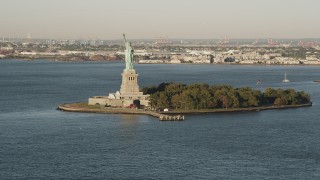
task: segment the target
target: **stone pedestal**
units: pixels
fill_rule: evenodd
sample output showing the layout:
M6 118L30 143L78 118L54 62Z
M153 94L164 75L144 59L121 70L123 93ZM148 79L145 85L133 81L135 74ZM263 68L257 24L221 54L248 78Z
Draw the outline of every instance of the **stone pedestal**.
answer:
M134 104L134 101L139 101L141 105L148 106L149 106L149 95L144 95L142 91L141 93L139 90L138 81L138 75L134 69L125 69L122 74L122 82L120 90L115 93L110 93L109 96L97 96L90 98L89 99L89 105L99 105L103 106L122 107L128 107L133 104Z
M129 70L125 69L122 74L122 82L120 90L120 92L122 95L129 94L134 94L138 92L139 92L138 79L138 75L134 69Z

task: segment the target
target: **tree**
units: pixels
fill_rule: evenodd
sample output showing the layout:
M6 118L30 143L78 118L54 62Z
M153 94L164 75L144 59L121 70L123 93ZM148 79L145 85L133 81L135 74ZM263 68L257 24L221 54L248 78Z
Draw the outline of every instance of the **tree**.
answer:
M153 85L150 87L145 87L140 90L144 93L142 94L153 94L158 91L157 88L157 86Z
M159 97L157 103L157 107L162 108L168 108L170 103L169 99L165 92L160 92Z
M285 97L277 97L274 102L274 105L279 105L277 106L283 105L287 105L288 103Z
M175 109L182 108L182 101L181 94L177 94L173 96L171 100L172 105Z
M261 91L254 90L248 87L244 88L241 88L237 89L237 93L239 97L238 100L239 98L240 107L249 107L258 106L261 102L260 103L261 95Z
M247 87L236 89L228 85L222 85L218 86L216 85L210 86L207 84L192 84L188 85L179 83L162 83L157 86L146 87L142 89L144 93L149 94L150 92L150 103L152 107L163 108L171 107L178 109L200 109L223 108L253 107L261 105L268 105L272 104L277 105L286 105L307 103L310 102L310 96L304 92L297 92L292 89L278 89L266 88L264 93L258 90Z
M150 105L153 107L157 107L158 103L158 100L160 96L160 92L156 92L152 94L151 94L149 98L150 102Z

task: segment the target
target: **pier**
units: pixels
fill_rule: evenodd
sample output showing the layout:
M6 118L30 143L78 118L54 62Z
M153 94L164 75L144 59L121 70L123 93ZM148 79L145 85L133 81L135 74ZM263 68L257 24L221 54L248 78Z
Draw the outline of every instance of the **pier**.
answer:
M179 115L173 116L165 115L163 115L159 117L159 120L162 121L180 121L184 120L184 116Z
M182 121L184 120L184 116L182 115L166 115L161 113L150 111L146 111L149 115L159 118L160 121Z

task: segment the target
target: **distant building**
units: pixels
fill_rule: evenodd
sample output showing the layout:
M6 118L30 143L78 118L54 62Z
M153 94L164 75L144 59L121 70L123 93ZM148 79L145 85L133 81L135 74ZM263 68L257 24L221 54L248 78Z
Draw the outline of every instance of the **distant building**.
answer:
M320 59L319 59L314 55L309 55L308 57L307 55L305 62L304 60L304 64L320 64Z

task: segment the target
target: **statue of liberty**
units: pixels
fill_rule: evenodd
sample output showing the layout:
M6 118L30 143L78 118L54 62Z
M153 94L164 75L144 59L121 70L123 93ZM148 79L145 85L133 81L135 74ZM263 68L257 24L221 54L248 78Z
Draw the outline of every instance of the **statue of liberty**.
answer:
M134 51L131 46L131 43L126 40L125 34L123 34L123 36L125 44L126 50L125 49L125 54L126 68L124 69L129 70L133 69L133 55Z

